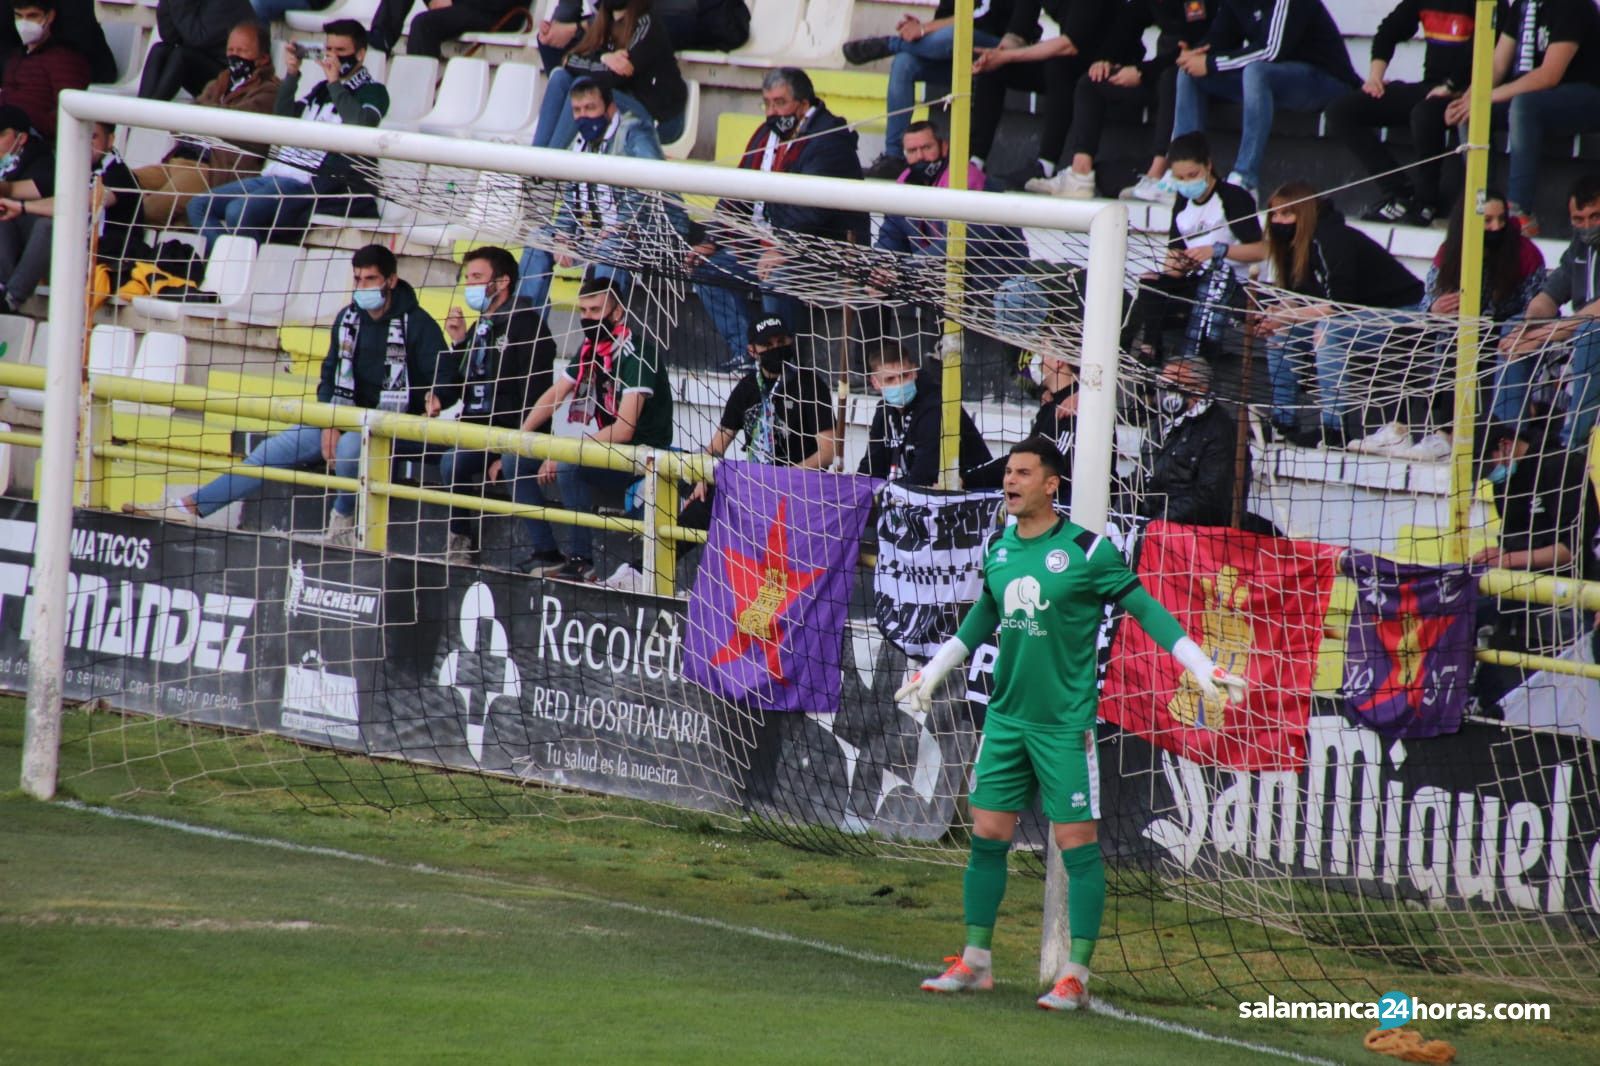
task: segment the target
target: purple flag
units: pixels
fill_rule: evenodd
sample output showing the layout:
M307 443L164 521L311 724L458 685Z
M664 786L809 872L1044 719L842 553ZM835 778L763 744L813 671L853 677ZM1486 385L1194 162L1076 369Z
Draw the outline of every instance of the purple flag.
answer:
M879 480L726 459L719 466L708 541L690 597L684 676L722 698L757 710L836 712L841 681L842 639L861 535Z
M1475 579L1466 566L1436 567L1400 563L1355 550L1346 552L1342 565L1345 574L1356 582L1357 590L1347 633L1344 672L1344 712L1352 721L1392 738L1423 738L1458 732L1470 689L1475 641Z

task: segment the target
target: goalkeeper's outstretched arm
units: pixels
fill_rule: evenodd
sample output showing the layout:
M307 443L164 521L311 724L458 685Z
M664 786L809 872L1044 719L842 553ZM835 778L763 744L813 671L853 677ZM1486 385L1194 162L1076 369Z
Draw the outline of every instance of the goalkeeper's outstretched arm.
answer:
M980 597L968 611L955 636L946 641L922 669L912 674L895 694L896 701L913 705L922 711L931 708L933 696L948 673L966 659L969 653L992 635L999 623L999 612L986 585Z
M1210 700L1242 702L1245 697L1246 681L1216 666L1199 645L1189 637L1179 622L1142 585L1134 585L1118 602L1140 625L1153 640L1172 655L1194 678L1203 695Z

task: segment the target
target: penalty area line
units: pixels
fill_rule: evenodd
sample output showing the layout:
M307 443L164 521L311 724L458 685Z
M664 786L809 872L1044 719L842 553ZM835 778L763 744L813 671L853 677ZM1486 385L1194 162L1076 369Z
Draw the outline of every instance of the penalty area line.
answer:
M860 962L891 966L914 972L923 972L927 967L911 960L775 930L594 895L420 863L398 862L374 855L342 849L236 832L164 817L87 804L74 800L61 800L54 805L106 818L157 827L200 837L370 865L395 870L480 883L518 890L533 888L558 896L604 906L618 911L667 920L808 949ZM1213 1033L1184 1024L1134 1013L1092 997L1089 1009L1095 1014L1181 1036L1255 1052L1313 1066L1337 1066L1333 1061L1277 1047Z

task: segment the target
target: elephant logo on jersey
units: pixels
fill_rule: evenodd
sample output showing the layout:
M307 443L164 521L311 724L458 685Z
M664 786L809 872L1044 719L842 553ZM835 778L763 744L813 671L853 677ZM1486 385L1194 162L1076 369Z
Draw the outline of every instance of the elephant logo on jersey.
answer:
M1003 592L1003 609L1002 628L1021 629L1032 635L1043 635L1044 631L1035 620L1035 613L1044 611L1051 605L1042 599L1042 589L1038 579L1030 575L1024 575L1009 582Z

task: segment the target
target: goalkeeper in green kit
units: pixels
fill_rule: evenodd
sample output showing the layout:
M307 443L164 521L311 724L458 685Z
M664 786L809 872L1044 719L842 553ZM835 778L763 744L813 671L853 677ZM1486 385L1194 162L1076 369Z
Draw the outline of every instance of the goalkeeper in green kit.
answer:
M946 675L999 628L994 681L969 797L974 829L964 881L966 948L941 975L923 981L922 990L944 993L992 989L991 937L1007 880L1007 858L1019 813L1029 808L1038 792L1060 849L1068 880L1069 960L1038 1004L1048 1010L1072 1010L1087 1005L1088 964L1100 932L1106 889L1105 872L1097 836L1099 785L1095 741L1098 636L1107 602L1119 605L1191 673L1206 700L1243 699L1245 681L1218 669L1171 615L1140 584L1113 543L1058 516L1053 506L1065 462L1053 443L1037 435L1014 446L1008 458L1003 482L1006 510L1016 521L990 540L985 551L983 592L953 637L896 694L896 698L926 710Z

